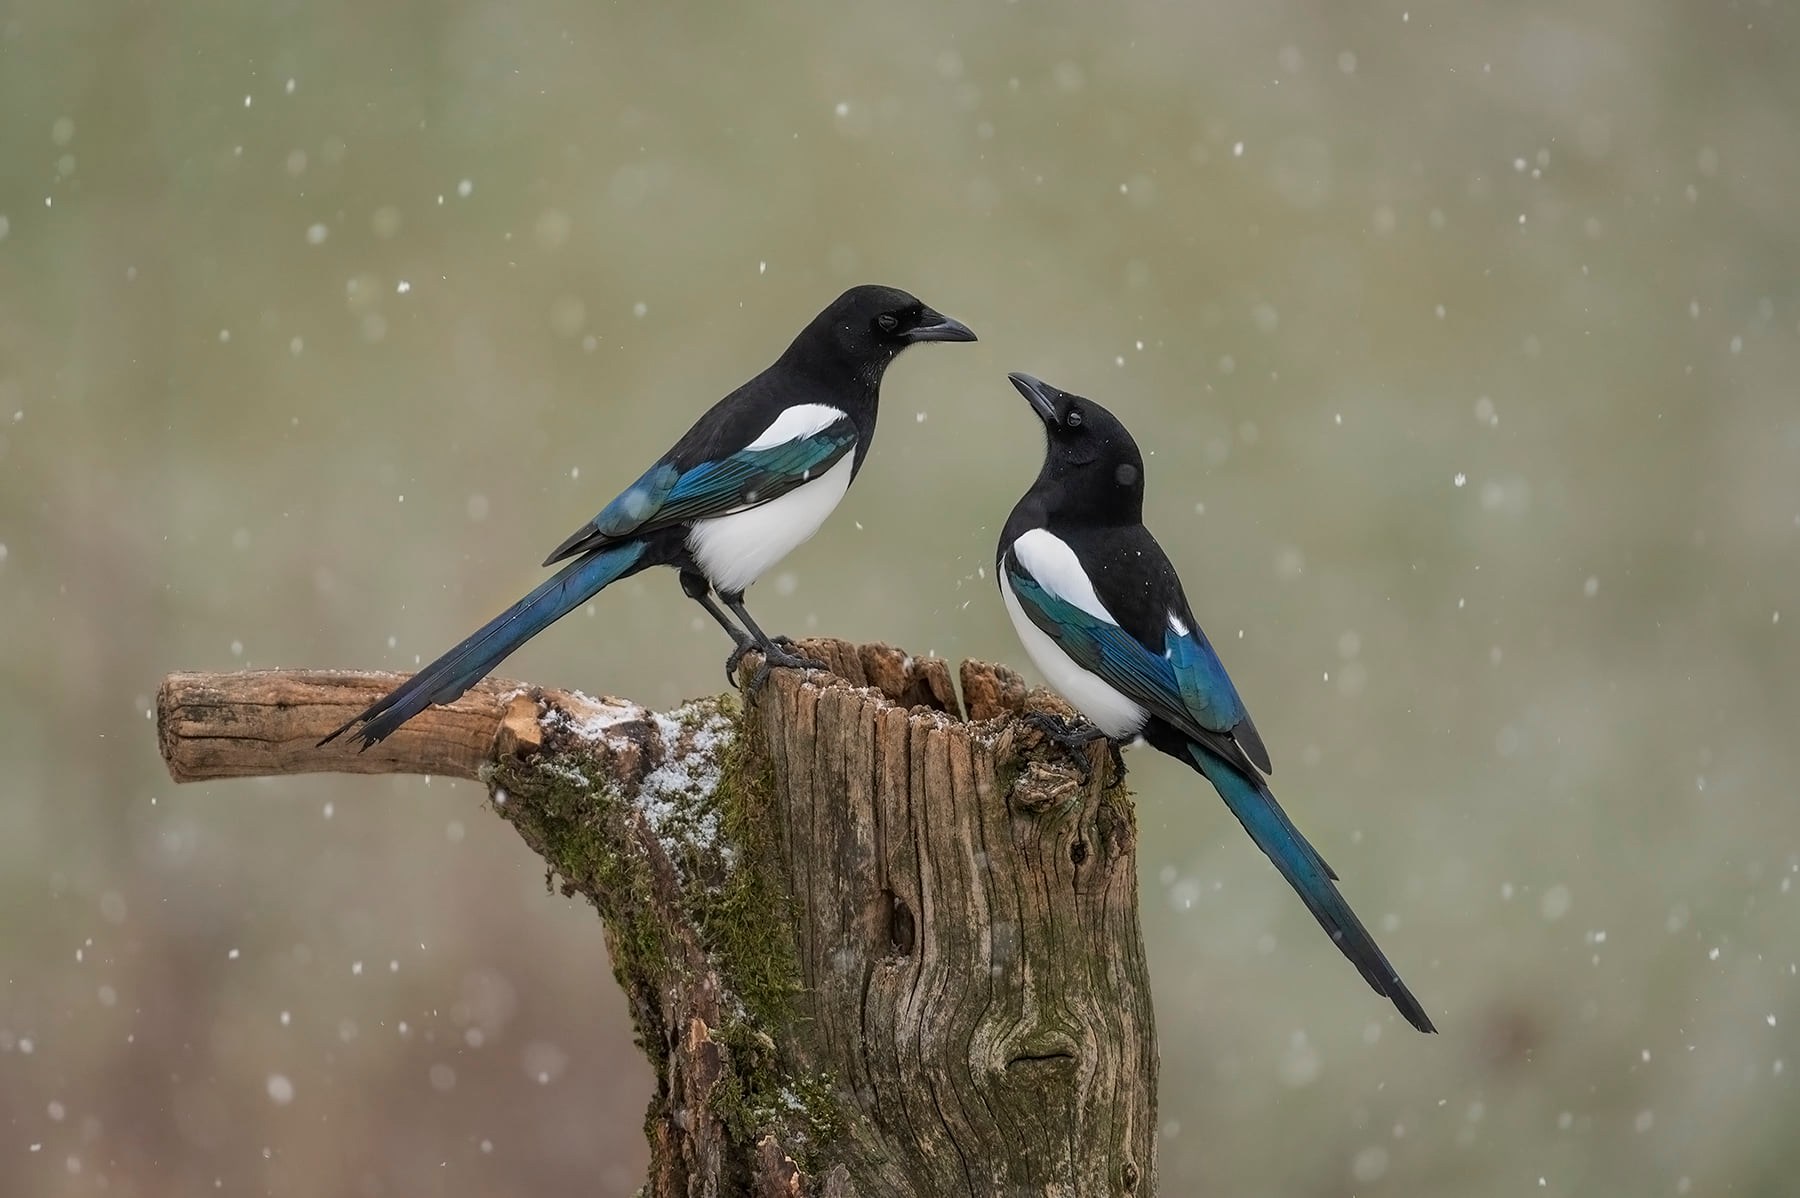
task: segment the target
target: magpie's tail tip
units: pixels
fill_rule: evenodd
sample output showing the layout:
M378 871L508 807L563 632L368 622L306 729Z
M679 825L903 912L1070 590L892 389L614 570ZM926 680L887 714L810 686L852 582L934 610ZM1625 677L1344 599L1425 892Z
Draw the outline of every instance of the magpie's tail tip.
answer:
M1421 1033L1436 1034L1438 1030L1429 1016L1410 994L1404 992L1405 1000L1393 995L1388 996L1395 1002L1396 1007L1409 1024Z
M365 717L359 715L341 725L316 742L315 748L322 748L335 741Z

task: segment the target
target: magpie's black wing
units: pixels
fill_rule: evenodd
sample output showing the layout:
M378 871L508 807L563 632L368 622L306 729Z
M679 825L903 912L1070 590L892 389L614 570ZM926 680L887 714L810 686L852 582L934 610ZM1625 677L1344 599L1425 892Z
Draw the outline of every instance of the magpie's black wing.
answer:
M1055 593L1049 580L1031 579L1034 589L1062 603L1020 603L1025 612L1077 662L1173 725L1199 740L1231 742L1215 750L1228 758L1242 758L1266 774L1272 770L1267 749L1220 658L1192 614L1175 570L1152 535L1140 525L1131 529L1067 530L1067 542L1080 562L1097 599L1116 624L1101 620ZM1017 571L1031 572L1009 555Z
M546 565L634 536L682 522L728 514L764 504L823 474L856 446L856 428L848 415L826 404L806 404L786 409L758 437L735 449L683 464L681 444L607 505L594 519L567 538L546 560Z

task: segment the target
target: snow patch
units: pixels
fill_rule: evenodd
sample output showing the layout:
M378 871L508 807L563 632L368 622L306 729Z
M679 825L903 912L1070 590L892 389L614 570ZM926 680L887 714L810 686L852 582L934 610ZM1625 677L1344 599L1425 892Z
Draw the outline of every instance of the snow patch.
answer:
M620 725L645 720L649 714L645 709L633 703L595 699L575 690L571 694L572 702L565 708L551 708L542 716L541 724L548 730L566 731L579 739L594 743L616 744L611 731Z
M570 765L546 757L538 760L537 767L539 771L551 775L576 788L585 790L591 788L591 781L585 773Z
M678 869L695 854L719 853L728 868L736 863L734 847L720 843L721 827L716 794L722 778L724 753L733 736L732 721L713 708L698 711L689 705L668 713L650 713L665 751L681 746L682 751L670 755L643 779L636 802L668 858Z

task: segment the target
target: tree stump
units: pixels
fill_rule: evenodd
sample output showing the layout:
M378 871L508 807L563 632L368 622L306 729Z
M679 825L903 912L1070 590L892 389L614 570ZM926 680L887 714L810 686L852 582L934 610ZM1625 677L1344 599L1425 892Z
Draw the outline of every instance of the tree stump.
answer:
M451 706L431 709L368 752L314 741L402 679L388 674L280 671L169 675L158 696L161 750L176 781L315 771L428 773L476 779L564 890L592 901L657 1085L647 1116L651 1198L1150 1195L1155 1189L1155 1037L1136 903L1134 811L1100 742L1078 761L1015 717L1032 708L1069 714L1054 695L1031 691L1007 668L969 661L960 668L965 720L945 661L822 639L801 648L832 672L777 671L745 710L732 697L695 700L664 714L630 703L488 679Z

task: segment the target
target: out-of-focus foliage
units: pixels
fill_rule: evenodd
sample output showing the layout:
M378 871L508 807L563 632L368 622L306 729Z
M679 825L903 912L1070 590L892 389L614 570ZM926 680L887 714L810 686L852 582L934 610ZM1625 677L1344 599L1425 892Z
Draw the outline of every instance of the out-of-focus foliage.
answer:
M914 350L889 375L876 451L836 521L752 595L764 624L1021 662L988 569L998 524L1035 469L1040 436L1002 372L1022 368L1115 407L1149 453L1150 513L1274 751L1276 787L1444 1030L1415 1036L1355 976L1197 778L1138 756L1144 908L1163 1050L1161 1177L1165 1194L1749 1195L1790 1192L1796 1157L1800 931L1800 671L1800 238L1796 16L1784 5L1630 2L1076 4L112 4L14 0L0 11L0 1163L7 1195L630 1193L641 1177L647 1086L591 913L545 891L539 866L466 784L326 777L173 789L145 716L164 670L266 664L406 667L446 646L539 578L538 559L850 282L897 283L977 328L979 346ZM622 584L507 663L511 675L664 703L717 687L726 643L663 573Z

